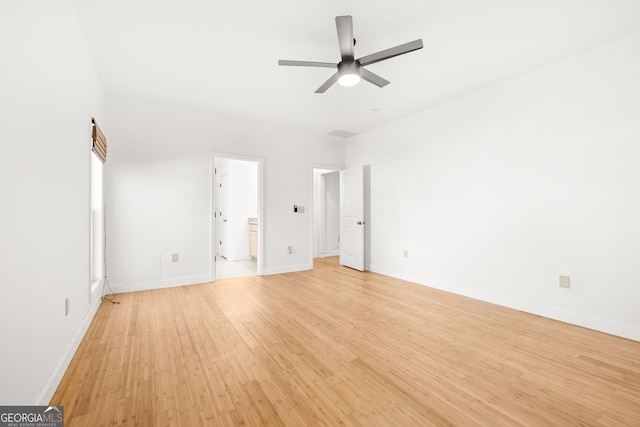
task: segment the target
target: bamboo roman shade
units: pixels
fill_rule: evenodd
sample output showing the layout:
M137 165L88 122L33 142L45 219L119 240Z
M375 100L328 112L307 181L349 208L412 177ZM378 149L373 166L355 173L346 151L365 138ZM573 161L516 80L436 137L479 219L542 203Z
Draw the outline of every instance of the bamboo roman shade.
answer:
M106 138L102 132L97 124L95 119L92 117L92 150L96 155L103 163L106 162L107 150L107 143Z

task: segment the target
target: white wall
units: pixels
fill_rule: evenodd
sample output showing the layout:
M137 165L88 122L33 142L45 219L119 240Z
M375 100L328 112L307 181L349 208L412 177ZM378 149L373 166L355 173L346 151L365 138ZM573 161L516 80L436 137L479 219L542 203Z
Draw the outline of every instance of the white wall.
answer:
M640 33L631 36L350 139L347 143L347 165L370 165L370 217L366 221L371 228L370 270L627 337L640 340L640 167ZM558 288L559 274L571 276L571 290ZM404 250L409 250L409 259L403 259Z
M90 303L90 148L91 116L96 117L108 137L110 128L103 119L102 92L71 0L25 1L0 2L0 51L2 55L0 70L0 193L2 197L0 212L0 333L2 340L0 355L0 405L19 404L28 405L48 403L97 308ZM70 298L70 314L64 317L65 297Z
M107 254L110 282L115 291L161 287L209 280L211 256L210 252L211 152L260 157L264 159L264 218L260 221L264 231L264 274L311 269L310 211L300 214L293 214L293 205L310 206L310 171L312 163L339 164L344 163L344 141L328 136L319 136L269 125L228 118L206 111L108 94L105 103L109 126L111 161L107 170ZM174 270L166 270L170 263L169 254L173 251L180 252L180 263L173 263ZM293 246L293 254L287 253L287 246Z
M209 217L210 198L209 171L210 158L193 155L176 156L172 159L151 159L147 162L132 164L121 164L116 157L119 150L117 121L113 120L116 137L112 137L112 157L107 168L107 277L115 293L122 291L121 286L126 286L130 290L143 289L138 285L152 283L157 287L209 281L210 222ZM179 254L179 262L172 262L171 256L174 252Z

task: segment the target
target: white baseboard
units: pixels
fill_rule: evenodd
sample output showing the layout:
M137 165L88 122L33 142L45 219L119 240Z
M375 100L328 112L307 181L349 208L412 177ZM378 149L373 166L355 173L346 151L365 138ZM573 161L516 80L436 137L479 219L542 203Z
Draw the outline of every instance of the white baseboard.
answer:
M289 266L275 267L263 268L263 275L271 275L288 273L293 272L304 271L313 269L313 265L311 263L303 264Z
M69 344L63 356L50 376L42 390L35 400L35 405L42 406L49 404L70 363L85 335L101 303L101 298L97 297L91 305L82 322L78 330Z
M492 298L484 298L457 290L450 289L433 284L428 284L416 277L393 270L370 265L365 268L373 272L441 290L476 299L551 319L613 335L629 339L636 341L640 341L640 326L635 324L621 323L584 314L568 311L561 308L544 305L545 306L531 306L502 299Z
M579 313L571 312L556 307L548 306L541 306L535 310L533 314L575 325L636 341L640 341L640 326L631 324L621 323L599 318L592 316Z
M442 289L425 283L418 278L408 274L395 270L382 267L382 268L375 265L369 264L365 264L365 270L368 271L387 276L419 284L421 285L433 287L437 289Z
M168 288L172 287L190 285L210 282L210 275L206 275L190 276L151 282L131 284L111 284L110 288L115 294L148 290Z

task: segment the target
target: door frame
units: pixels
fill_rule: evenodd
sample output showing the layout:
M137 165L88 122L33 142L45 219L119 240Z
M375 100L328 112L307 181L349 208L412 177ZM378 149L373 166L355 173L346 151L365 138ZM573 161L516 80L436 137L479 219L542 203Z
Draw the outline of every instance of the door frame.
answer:
M257 250L258 254L257 261L257 275L262 277L264 268L263 264L264 230L265 229L264 220L264 158L230 153L212 152L210 158L210 186L209 190L210 204L210 253L209 257L210 273L210 281L215 281L216 275L215 266L216 246L216 219L215 215L216 201L216 190L215 159L222 159L248 161L256 163L258 170L258 227L258 235Z
M312 163L310 171L311 178L310 189L310 199L311 213L309 225L309 234L310 238L309 249L310 257L309 262L313 269L314 253L314 249L313 245L314 241L314 235L313 219L316 210L320 208L320 206L314 206L314 170L319 169L339 172L341 170L345 169L345 166L339 165L332 165Z

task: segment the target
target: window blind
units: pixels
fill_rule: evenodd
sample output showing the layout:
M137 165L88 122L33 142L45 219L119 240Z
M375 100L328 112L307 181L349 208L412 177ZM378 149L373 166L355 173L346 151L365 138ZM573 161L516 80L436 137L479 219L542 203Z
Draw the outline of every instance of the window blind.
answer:
M105 136L97 124L96 120L92 117L92 150L100 160L104 163L106 162L107 150L107 142Z

